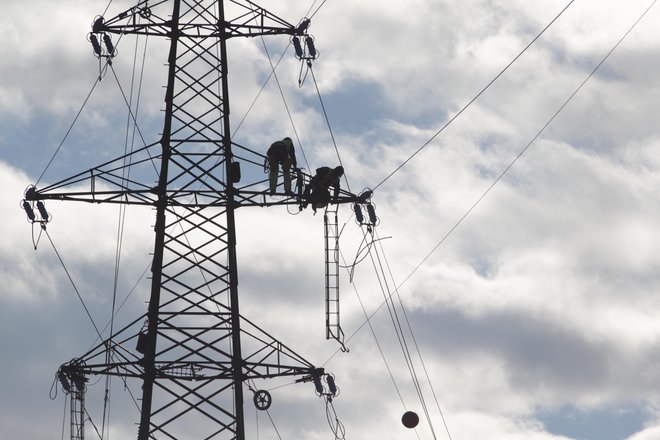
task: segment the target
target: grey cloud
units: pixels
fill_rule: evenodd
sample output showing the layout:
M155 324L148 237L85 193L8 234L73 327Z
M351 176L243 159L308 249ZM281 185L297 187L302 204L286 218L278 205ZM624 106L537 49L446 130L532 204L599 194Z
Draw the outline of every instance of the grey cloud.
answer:
M449 423L458 438L558 438L537 425L533 411L541 404L562 406L566 401L620 403L658 400L654 311L658 239L653 232L658 215L655 199L658 166L653 105L657 81L653 76L657 49L642 27L638 38L620 49L526 155L409 282L403 300L412 303L413 324L432 373L449 405ZM477 92L559 10L551 3L511 2L506 9L488 2L473 1L462 4L374 2L327 2L312 22L321 57L314 66L353 189L374 185L405 160ZM397 276L403 278L469 208L586 74L603 47L607 47L640 6L609 2L592 11L585 3L574 9L446 131L377 191L375 199L388 254ZM16 205L29 179L21 174L7 187L6 206L16 207L1 225L11 238L0 260L11 274L3 288L3 345L12 357L2 386L18 397L2 400L3 409L15 420L41 418L44 426L30 426L29 438L45 438L61 426L61 400L50 402L46 396L56 366L90 346L90 325L57 262L43 242L35 258L24 217ZM12 63L0 71L11 107L3 106L2 158L38 176L99 69L84 38L96 10L86 15L81 2L61 3L54 9L42 2L39 13L77 14L74 21L52 18L50 28L36 37L28 31L43 22L27 9L12 16L26 24L24 51L4 37ZM289 216L285 211L242 217L239 234L240 286L244 311L314 363L327 360L337 345L323 340L322 218ZM351 353L334 357L327 368L336 372L344 390L335 405L352 438L406 438L412 433L400 430L401 405L366 327L350 342ZM104 212L52 203L57 220L50 227L96 317L107 317L114 228ZM83 169L118 155L111 147L123 148L125 109L112 77L107 75L46 180L70 174L70 162ZM287 58L280 76L312 166L337 160L310 81L297 89L298 63ZM326 438L323 408L305 384L299 390L277 389L273 412L291 438ZM259 44L240 43L231 67L233 119L242 116L270 68ZM249 144L266 145L271 137L292 131L273 83L238 135ZM158 138L163 56L147 81L141 118L147 142ZM378 314L374 324L409 405L417 404L386 316ZM150 213L130 218L141 225L130 238L138 242L125 257L126 268L142 271L151 250ZM356 269L361 294L370 312L382 299L368 263ZM364 322L358 303L347 284L342 286L345 329L350 333ZM119 319L144 313L145 286L141 285ZM127 39L114 65L125 80L131 56ZM32 285L39 301L19 301L5 293ZM349 257L360 238L351 222L343 244ZM304 14L298 5L272 3L283 16ZM128 271L119 289L125 294L140 274ZM93 256L76 237L95 237ZM421 306L420 285L436 296ZM342 111L359 99L361 111ZM486 381L488 397L477 386ZM18 437L12 427L2 435ZM339 19L346 31L336 32ZM132 425L121 429L134 435Z

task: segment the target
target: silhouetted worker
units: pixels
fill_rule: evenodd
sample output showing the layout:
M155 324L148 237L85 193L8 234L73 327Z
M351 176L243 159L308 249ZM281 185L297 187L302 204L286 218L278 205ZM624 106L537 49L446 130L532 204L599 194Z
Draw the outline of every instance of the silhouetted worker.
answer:
M292 166L296 169L297 163L294 147L291 138L285 137L283 140L274 142L267 151L267 156L266 160L269 168L269 183L270 193L274 194L276 189L279 170L281 164L283 175L283 184L285 193L289 195L293 194L291 190L291 177L290 170Z
M340 190L340 178L344 175L344 170L342 166L338 166L333 169L328 167L323 167L317 168L316 173L311 179L309 184L305 188L303 208L307 206L307 203L311 203L314 211L325 206L332 201L336 201ZM331 185L334 189L332 197L330 195L329 188Z

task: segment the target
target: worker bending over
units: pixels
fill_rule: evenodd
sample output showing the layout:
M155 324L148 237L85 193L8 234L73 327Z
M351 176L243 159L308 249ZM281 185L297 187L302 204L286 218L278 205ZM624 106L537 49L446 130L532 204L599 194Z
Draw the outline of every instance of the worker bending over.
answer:
M340 178L345 174L342 165L334 168L322 167L316 169L316 174L311 178L310 182L306 187L303 197L304 201L302 208L306 207L310 202L315 213L318 208L324 208L329 202L336 202L340 189ZM331 198L329 189L332 185L333 189L333 194Z

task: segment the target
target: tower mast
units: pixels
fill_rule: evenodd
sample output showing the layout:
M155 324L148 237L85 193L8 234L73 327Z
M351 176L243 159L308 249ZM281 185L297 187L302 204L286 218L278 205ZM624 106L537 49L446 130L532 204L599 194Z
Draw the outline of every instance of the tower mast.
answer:
M231 141L226 42L231 38L281 34L305 36L309 19L296 27L247 0L141 0L137 5L109 19L98 17L89 37L99 58L109 60L113 55L111 36L131 34L165 37L170 40L163 131L159 141L44 188L27 190L24 205L30 217L31 204L41 209L45 200L64 200L149 206L156 211L151 288L147 312L104 340L82 356L62 365L57 375L65 388L85 381L88 376L108 375L141 382L142 394L137 440L157 438L212 438L245 439L243 392L246 381L286 376L299 377L298 381L314 381L318 392L323 372L240 314L239 303L234 210L240 207L300 204L302 195L266 199L262 181L241 182L240 164L261 164L264 156ZM343 191L335 203L363 201L362 197ZM31 221L47 222L48 217L35 220L33 211ZM309 181L310 176L301 174L303 181ZM131 179L124 178L129 167Z

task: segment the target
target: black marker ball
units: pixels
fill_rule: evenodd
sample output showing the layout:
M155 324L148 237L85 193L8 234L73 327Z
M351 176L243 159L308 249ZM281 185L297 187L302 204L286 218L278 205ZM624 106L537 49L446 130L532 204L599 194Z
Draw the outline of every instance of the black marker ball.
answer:
M403 414L401 421L406 428L412 429L416 427L418 425L419 421L419 417L415 412L411 411L408 411Z

